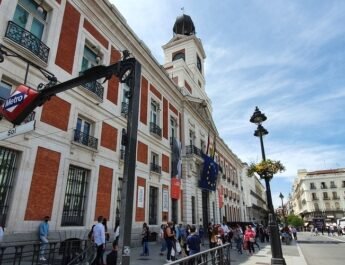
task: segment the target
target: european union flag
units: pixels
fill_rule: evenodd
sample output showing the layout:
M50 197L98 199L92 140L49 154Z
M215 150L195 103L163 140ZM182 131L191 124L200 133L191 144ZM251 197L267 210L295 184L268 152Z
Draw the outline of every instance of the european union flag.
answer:
M218 171L218 164L210 157L204 154L203 153L204 165L201 177L199 184L200 188L209 190L214 191L216 191L216 186Z

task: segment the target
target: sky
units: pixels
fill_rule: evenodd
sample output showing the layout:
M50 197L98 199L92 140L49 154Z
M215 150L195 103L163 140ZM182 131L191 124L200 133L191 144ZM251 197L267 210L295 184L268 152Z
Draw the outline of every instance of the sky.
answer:
M137 35L149 48L154 56L160 64L164 64L162 45L166 44L173 36L172 28L178 15L185 14L191 16L195 26L197 37L201 39L206 53L205 68L206 91L213 104L213 117L220 136L241 160L248 163L261 161L260 140L252 135L257 127L249 121L256 105L268 117L263 125L270 133L263 139L267 159L280 160L287 170L275 176L271 183L272 197L275 207L281 206L280 191L287 198L291 190L293 181L297 175L298 168L310 171L339 168L345 168L345 1L341 0L211 0L111 0Z

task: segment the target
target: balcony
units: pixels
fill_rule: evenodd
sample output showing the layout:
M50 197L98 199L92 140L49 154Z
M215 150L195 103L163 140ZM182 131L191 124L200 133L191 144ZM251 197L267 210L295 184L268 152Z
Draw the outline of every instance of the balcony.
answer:
M311 191L312 190L316 189L316 187L314 186L310 186Z
M315 201L319 200L319 198L315 197L313 197L312 200Z
M330 198L328 197L323 197L323 200L330 200Z
M338 196L334 196L333 195L332 200L340 200L340 197Z
M74 132L74 142L76 142L83 145L87 146L94 149L97 149L98 143L98 139L94 137L84 133L80 131L75 129Z
M327 186L326 185L322 185L321 188L322 189L327 189Z
M126 102L122 102L121 105L121 115L126 118L128 117L128 103Z
M156 124L152 122L150 122L150 132L160 137L162 136L162 131L160 127Z
M102 102L103 100L104 88L101 83L100 83L97 81L90 81L92 82L85 83L81 86L83 87L88 91L92 93L93 96L96 96L97 99Z
M30 32L21 27L12 21L8 21L8 23L7 28L5 33L5 37L31 52L41 60L46 63L48 62L49 52L50 51L49 47L45 45L42 41Z
M337 187L334 183L333 185L330 185L330 188L335 189L333 188L337 188Z
M186 155L190 155L194 154L200 157L202 157L202 150L198 148L193 145L188 145L190 146L186 146Z
M158 165L154 163L151 163L150 166L150 171L153 172L160 174L161 174L161 166Z

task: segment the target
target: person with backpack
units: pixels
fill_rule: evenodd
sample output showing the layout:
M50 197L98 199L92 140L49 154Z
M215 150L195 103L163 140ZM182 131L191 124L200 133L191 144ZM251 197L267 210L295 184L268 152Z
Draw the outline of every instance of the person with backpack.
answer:
M149 228L146 222L145 224L144 222L142 232L142 237L143 253L142 251L141 256L149 256L149 252L148 243L150 233Z

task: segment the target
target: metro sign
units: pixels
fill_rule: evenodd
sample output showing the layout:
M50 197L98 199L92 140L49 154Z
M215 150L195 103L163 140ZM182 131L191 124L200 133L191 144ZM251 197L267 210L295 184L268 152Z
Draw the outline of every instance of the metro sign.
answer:
M11 97L6 100L3 107L5 111L11 112L20 104L27 98L27 95L24 93L19 91L15 91L11 96Z
M17 119L20 119L23 111L27 107L36 99L39 94L37 91L31 88L24 85L19 85L21 86L18 86L15 92L5 101L0 110L0 113L9 121L15 124L18 124Z

